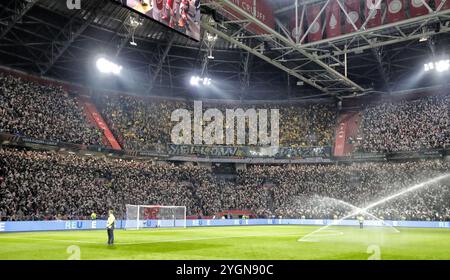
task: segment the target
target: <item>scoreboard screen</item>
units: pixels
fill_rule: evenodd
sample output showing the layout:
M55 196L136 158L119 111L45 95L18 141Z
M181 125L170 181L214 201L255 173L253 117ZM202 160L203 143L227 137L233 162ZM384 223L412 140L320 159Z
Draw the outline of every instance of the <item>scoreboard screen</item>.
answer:
M200 8L200 4L201 0L122 0L122 4L131 9L145 16L163 24L197 41L200 41L200 19L201 15Z

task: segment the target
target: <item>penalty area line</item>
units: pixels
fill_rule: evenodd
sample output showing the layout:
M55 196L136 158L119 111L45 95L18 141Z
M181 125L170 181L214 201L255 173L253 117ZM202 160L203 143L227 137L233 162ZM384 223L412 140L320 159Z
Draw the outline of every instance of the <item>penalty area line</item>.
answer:
M319 233L314 236L308 235L308 234L302 237L297 240L299 242L320 242L320 241L313 239L315 236L316 239L324 237L332 237L344 235L344 232L340 231L329 231L330 233L321 234ZM308 240L308 236L312 236L309 238Z

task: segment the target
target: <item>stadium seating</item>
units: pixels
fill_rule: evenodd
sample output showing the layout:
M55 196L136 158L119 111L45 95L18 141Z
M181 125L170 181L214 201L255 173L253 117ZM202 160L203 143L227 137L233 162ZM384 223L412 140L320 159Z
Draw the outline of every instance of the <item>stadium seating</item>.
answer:
M38 139L90 145L101 145L102 133L96 128L89 124L87 119L78 103L76 97L70 95L60 87L56 87L43 85L33 82L24 80L18 77L6 74L0 74L0 132L4 132Z
M39 139L89 145L102 145L103 132L89 123L77 99L61 88L42 85L3 73L0 77L0 116L0 131ZM353 139L357 152L392 152L447 148L450 144L450 136L449 97L426 97L415 100L396 102L386 102L368 106L361 111L362 117L357 138ZM96 97L96 104L103 117L123 147L129 150L154 150L155 146L164 145L171 142L170 136L171 126L170 116L173 111L180 108L192 109L192 102L145 98L128 95L109 95L103 94ZM280 108L280 142L283 147L332 146L338 113L333 105L290 105L271 103L269 105L227 104L206 103L204 109L213 107L222 110L239 107L244 109L253 108Z
M358 150L366 152L385 152L414 151L426 149L437 149L449 147L450 143L450 126L449 109L450 101L447 96L444 97L428 97L410 101L403 101L395 103L386 102L365 108L362 113L363 117L361 124L360 133L361 140L358 146Z
M233 209L253 211L258 217L327 218L342 217L349 209L342 205L341 200L360 207L422 181L447 172L450 168L450 163L440 160L374 163L290 165L274 166L251 166L225 181L215 176L212 171L191 165L158 164L101 157L81 157L76 155L15 149L0 147L0 213L3 220L35 220L65 218L70 219L87 218L93 210L103 216L110 206L123 213L125 204L149 204L186 205L189 215L213 215L219 212ZM60 88L42 85L9 75L0 75L0 132L47 140L89 145L101 145L102 133L88 123L76 98ZM360 152L395 152L448 147L450 141L448 108L450 100L446 97L427 97L416 100L373 105L363 110L357 146ZM158 100L121 95L103 95L95 100L99 110L126 150L145 150L170 142L170 113L179 108L191 109L192 104L184 101ZM322 146L331 144L337 118L336 108L330 105L292 105L272 104L253 107L262 108L279 108L281 112L280 133L282 146ZM376 207L372 212L385 219L450 220L450 191L448 182L442 182ZM231 108L226 104L206 104L204 108L215 107L222 109ZM244 109L254 106L238 105Z
M0 212L3 218L9 220L76 219L88 218L92 211L104 216L108 208L115 208L119 216L124 214L124 204L140 204L183 205L187 207L189 215L213 215L224 210L252 210L258 217L323 218L339 218L352 210L342 205L339 200L361 207L413 185L446 172L450 169L450 163L438 160L402 163L357 163L350 165L325 165L265 166L253 166L244 172L239 172L235 180L220 181L210 170L190 165L156 165L146 162L128 161L99 157L86 157L48 152L28 151L2 148L0 152L0 181ZM450 220L450 182L443 181L395 199L370 211L385 219L432 220Z
M102 113L123 144L127 149L140 150L152 150L155 144L166 144L171 142L170 135L173 124L170 120L171 114L176 109L184 108L193 111L193 102L163 100L155 100L140 97L120 95L107 96L102 94L97 101L98 107L102 109ZM249 108L268 109L280 109L280 144L285 147L328 146L332 144L333 131L336 120L336 108L332 105L286 105L273 103L267 105L223 104L205 103L203 109L216 108L223 112L227 109L241 108L245 110Z

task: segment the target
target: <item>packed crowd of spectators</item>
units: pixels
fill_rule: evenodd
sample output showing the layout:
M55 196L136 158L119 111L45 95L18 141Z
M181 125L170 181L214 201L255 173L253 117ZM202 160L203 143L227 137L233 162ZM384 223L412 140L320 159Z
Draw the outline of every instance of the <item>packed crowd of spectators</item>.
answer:
M80 144L101 145L102 133L90 125L76 97L72 96L61 88L43 85L6 74L0 74L0 132L4 132L44 140L60 141ZM355 149L362 152L389 152L412 151L450 147L450 117L449 112L450 98L437 96L397 102L385 102L367 107L361 112L362 118ZM104 95L97 96L96 102L103 115L123 146L131 150L153 150L157 147L171 143L171 131L175 124L171 119L172 111L183 108L193 112L193 102L147 98L128 95ZM332 146L337 115L336 108L329 104L278 104L274 103L257 105L221 103L223 104L203 103L203 109L216 108L225 114L226 109L280 109L280 145L286 147Z
M0 132L2 132L44 140L58 141L82 144L101 145L101 132L89 124L83 111L76 98L71 96L61 88L38 84L33 82L27 81L15 76L0 74Z
M83 157L75 155L1 148L0 153L0 215L5 219L14 220L69 219L84 219L94 212L102 218L110 208L115 209L119 217L123 217L126 204L163 205L173 205L186 206L188 215L214 215L219 212L229 210L249 210L261 217L306 218L341 218L352 210L347 202L359 208L404 190L416 184L449 172L450 163L438 160L397 163L356 163L348 165L315 165L251 166L245 171L239 171L234 180L221 180L210 170L192 165L159 164L139 161L129 161L104 157ZM430 220L450 220L450 179L445 179L404 194L370 209L369 212L383 219Z
M261 217L308 218L341 218L352 209L347 203L362 207L419 183L450 171L450 163L438 160L407 162L335 164L319 165L250 166L246 171L240 171L233 180L220 180L212 171L192 165L177 165L115 159L104 157L82 157L77 155L0 148L0 218L10 220L75 219L87 218L93 211L102 217L110 207L115 209L119 217L125 213L125 204L185 205L189 215L211 215L228 210L249 210ZM45 86L8 75L0 75L0 131L45 140L97 145L101 144L101 132L90 126L76 99L60 88ZM417 100L382 104L366 108L362 113L360 150L366 152L415 150L448 147L450 141L448 97L430 97ZM113 131L121 138L124 148L135 150L152 150L157 145L164 145L171 142L170 135L173 124L170 119L173 111L182 108L193 111L193 104L182 101L148 99L129 96L114 96L102 95L96 102ZM336 120L336 111L333 106L324 104L302 105L271 104L267 105L203 104L203 110L214 107L223 112L227 109L280 109L280 142L282 146L323 146L331 144ZM450 220L450 180L443 180L405 194L370 209L370 213L384 219L431 220Z
M404 101L397 103L385 103L365 108L362 113L362 119L360 131L361 139L358 149L365 152L386 152L415 151L427 149L436 149L449 147L450 143L450 123L449 110L450 102L449 97L428 97L412 101Z
M210 185L211 175L206 170L193 166L158 165L145 162L119 160L100 157L81 157L76 155L47 152L24 151L12 149L0 149L0 212L2 216L14 220L33 219L37 220L58 218L73 219L88 217L93 211L101 217L105 215L108 209L115 209L119 217L123 214L126 204L158 205L181 205L186 206L190 213L196 215L199 210L199 204L192 193L193 189L203 184Z
M341 218L353 210L349 203L355 207L365 207L373 203L435 177L450 172L450 163L437 160L397 163L356 163L349 165L298 165L287 167L254 166L239 176L246 178L249 185L258 185L270 183L273 187L273 215L286 217L325 218ZM450 178L432 184L426 185L422 188L406 193L373 208L369 212L383 219L432 220L450 220Z
M113 96L103 95L97 99L97 103L108 123L115 133L122 141L125 148L136 150L149 150L154 149L155 145L171 143L171 132L176 123L170 121L172 112L178 109L186 109L193 113L193 102L188 102L172 100L160 100L129 96ZM305 106L272 104L250 106L246 104L211 104L203 103L203 111L212 108L217 108L225 115L226 109L232 109L241 108L245 110L252 108L257 109L280 109L280 119L279 128L281 145L287 147L328 146L332 145L333 132L336 122L336 109L330 105L317 104Z

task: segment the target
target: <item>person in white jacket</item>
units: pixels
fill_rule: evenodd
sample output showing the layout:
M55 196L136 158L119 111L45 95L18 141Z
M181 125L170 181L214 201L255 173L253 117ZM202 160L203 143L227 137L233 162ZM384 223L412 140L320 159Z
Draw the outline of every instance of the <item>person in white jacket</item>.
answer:
M109 210L109 216L107 222L107 227L108 241L108 245L113 245L114 243L114 234L115 222L116 220L113 214L113 211L111 210Z

